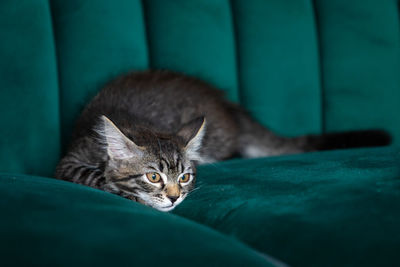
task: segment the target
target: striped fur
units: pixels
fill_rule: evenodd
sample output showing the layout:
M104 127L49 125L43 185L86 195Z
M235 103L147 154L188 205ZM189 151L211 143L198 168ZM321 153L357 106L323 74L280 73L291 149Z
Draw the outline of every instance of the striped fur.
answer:
M227 159L238 155L250 158L348 147L385 145L390 143L390 137L382 131L368 131L287 138L279 136L255 121L240 107L225 100L220 92L209 85L197 79L168 71L146 71L125 75L108 84L86 107L77 122L67 154L58 165L56 172L57 178L93 187L113 193L164 211L170 210L180 203L195 187L195 163L207 163ZM156 184L151 182L146 174L159 174ZM178 180L186 173L190 174L190 182L185 183Z
M205 135L201 132L205 129L203 120L201 120L191 128L192 132L188 135L189 140L176 136L157 135L144 129L141 133L143 146L138 146L121 131L108 119L103 117L98 120L98 124L93 129L93 133L77 140L72 145L68 153L60 162L56 170L56 178L65 180L103 190L141 203L163 211L168 211L174 208L195 188L195 166L193 160L198 159L197 151L201 143L201 139ZM151 182L145 174L158 173L162 179L156 183ZM180 180L184 174L190 174L190 182L185 183ZM101 129L107 127L107 130Z

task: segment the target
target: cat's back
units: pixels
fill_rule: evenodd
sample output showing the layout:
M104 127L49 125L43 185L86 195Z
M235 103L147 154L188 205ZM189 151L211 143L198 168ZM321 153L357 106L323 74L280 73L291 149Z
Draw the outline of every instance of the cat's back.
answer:
M169 107L184 107L193 106L200 107L205 104L202 100L207 100L207 102L218 102L222 104L223 100L222 92L212 87L208 84L198 79L174 72L163 70L151 70L153 71L134 72L121 76L107 85L103 89L94 100L92 104L98 104L102 106L107 106L111 104L118 104L118 107L127 110L141 114L144 108L146 110L157 111L159 108L164 110Z
M181 125L197 117L204 116L207 118L207 126L211 129L218 127L232 131L236 126L234 121L229 111L230 104L224 100L222 92L212 87L203 81L181 74L169 71L160 70L152 71L134 72L120 77L105 86L84 110L77 124L76 131L76 135L81 135L86 133L92 127L94 122L102 115L105 115L118 125L124 123L128 120L133 123L147 124L157 128L158 130L166 132L173 132L180 128Z

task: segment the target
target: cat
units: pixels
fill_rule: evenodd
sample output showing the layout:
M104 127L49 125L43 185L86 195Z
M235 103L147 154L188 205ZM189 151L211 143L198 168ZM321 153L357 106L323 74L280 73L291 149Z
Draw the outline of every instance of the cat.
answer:
M362 146L385 145L390 142L389 136L383 131L366 131L291 138L278 136L252 119L241 107L226 100L221 92L201 80L170 71L157 70L130 73L119 78L104 87L85 108L77 122L68 151L57 166L55 177L110 192L165 212L171 210L181 203L195 187L197 164L219 161L236 156L247 158L262 157L338 148L349 145L353 147Z

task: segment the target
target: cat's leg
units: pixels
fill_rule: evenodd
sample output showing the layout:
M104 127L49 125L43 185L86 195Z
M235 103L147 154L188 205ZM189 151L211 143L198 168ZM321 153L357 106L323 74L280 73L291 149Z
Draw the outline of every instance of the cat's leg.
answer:
M82 138L72 144L72 149L62 159L59 163L56 169L55 176L56 178L93 187L100 188L104 180L103 173L104 175L104 159L102 160L101 152L98 149L94 148L95 145L92 140L86 138ZM89 151L98 151L97 153Z
M59 179L70 181L76 183L94 187L99 187L104 179L103 176L103 172L99 165L88 164L88 163L81 160L77 154L73 153L68 153L60 162L56 168L55 177Z

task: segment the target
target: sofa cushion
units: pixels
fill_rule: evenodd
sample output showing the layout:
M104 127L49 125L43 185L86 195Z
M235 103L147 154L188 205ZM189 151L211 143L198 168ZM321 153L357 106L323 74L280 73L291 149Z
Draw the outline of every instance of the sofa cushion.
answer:
M58 92L57 66L55 56L55 46L53 41L50 9L46 0L28 1L21 1L5 0L0 2L0 121L1 125L0 136L0 171L24 173L35 173L39 175L51 175L60 155L60 126Z
M383 128L391 133L396 144L400 145L400 116L397 108L400 104L400 63L399 59L400 45L400 30L398 1L388 1L366 0L361 3L357 1L337 0L333 1L315 0L317 27L318 27L321 61L320 61L323 95L323 123L325 131L342 131L352 129Z
M221 266L274 266L268 257L257 252L240 243L213 230L174 215L160 212L145 206L102 191L58 180L29 176L1 174L0 179L0 245L2 266L170 266L206 266L210 265Z
M293 266L392 266L397 263L400 243L400 149L390 148L346 150L250 160L234 160L217 164L201 166L198 172L199 188L173 212L214 228L223 233L240 239L258 250L274 256Z
M53 20L54 36L57 52L59 83L59 96L62 140L64 145L68 143L70 135L77 117L83 108L98 91L108 82L117 76L132 70L148 68L148 55L142 10L141 1L137 0L120 0L116 1L98 0L72 0L68 1L58 0L50 1Z
M289 1L193 0L189 1L165 0L68 0L26 0L22 1L4 0L0 2L0 119L2 126L0 133L0 171L50 176L60 156L60 150L65 150L76 119L82 109L105 83L126 72L151 68L175 70L198 77L224 91L229 99L241 104L259 121L278 133L289 136L355 129L378 128L387 130L394 138L394 144L400 144L400 117L397 111L400 104L399 56L400 41L398 1L367 0L362 2L309 0Z
M232 5L233 16L236 27L238 74L240 85L241 104L260 122L281 134L294 136L306 133L321 133L323 129L323 94L319 71L319 53L317 27L314 17L314 9L312 1L305 0L293 1L275 1L253 0L249 1L233 0Z

